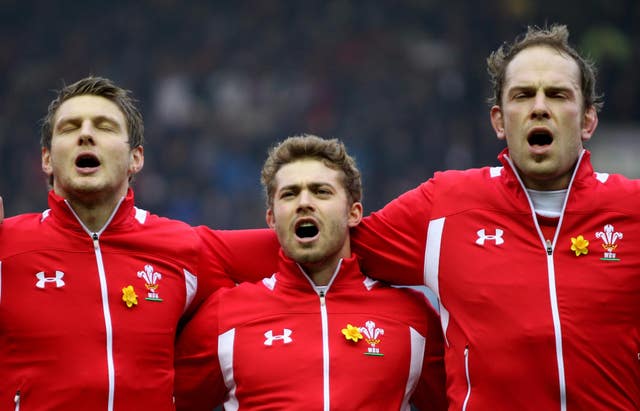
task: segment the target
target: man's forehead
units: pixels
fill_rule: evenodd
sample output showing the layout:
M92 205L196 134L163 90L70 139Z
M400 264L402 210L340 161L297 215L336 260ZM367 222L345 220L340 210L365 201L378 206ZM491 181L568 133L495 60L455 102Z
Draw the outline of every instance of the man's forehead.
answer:
M55 122L66 119L104 117L119 122L125 122L125 117L117 104L106 98L101 96L91 95L78 95L70 98L64 101L58 108L55 115Z
M329 167L320 160L316 159L302 159L283 165L276 174L276 182L278 187L286 186L318 184L328 184L335 185L341 182L340 177L340 171Z
M505 83L516 83L530 81L538 81L543 80L551 82L557 82L575 85L580 83L580 70L576 61L570 56L560 51L549 46L541 45L526 48L515 55L506 68L505 77Z

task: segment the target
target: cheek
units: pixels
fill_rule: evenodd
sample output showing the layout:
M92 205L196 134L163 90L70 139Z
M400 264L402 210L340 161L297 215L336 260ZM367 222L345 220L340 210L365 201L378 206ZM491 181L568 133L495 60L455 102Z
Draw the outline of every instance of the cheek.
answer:
M505 110L503 118L504 128L508 128L517 124L519 124L521 119L524 115L524 110L517 110L513 108Z
M273 212L271 214L271 222L275 225L277 224L282 225L286 225L289 219L291 214L290 207L284 206L281 204L274 204Z

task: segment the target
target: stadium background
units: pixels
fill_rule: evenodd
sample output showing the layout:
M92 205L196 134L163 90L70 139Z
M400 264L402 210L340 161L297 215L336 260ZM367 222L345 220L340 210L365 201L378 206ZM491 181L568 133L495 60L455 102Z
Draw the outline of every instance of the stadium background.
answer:
M365 1L188 1L180 0L102 1L0 0L0 193L5 199L6 215L46 209L46 183L40 168L39 125L55 89L89 74L109 77L132 91L139 100L146 122L146 166L135 182L138 205L158 214L218 228L262 227L264 223L264 204L258 175L268 147L287 136L306 132L343 139L363 170L366 212L378 209L393 197L425 180L436 170L496 164L496 155L502 147L489 127L488 107L489 85L484 62L490 52L530 25L560 22L569 25L572 41L599 64L599 89L606 95L599 128L590 145L598 167L640 178L638 135L640 96L640 2L609 0L492 0L488 1L428 0Z

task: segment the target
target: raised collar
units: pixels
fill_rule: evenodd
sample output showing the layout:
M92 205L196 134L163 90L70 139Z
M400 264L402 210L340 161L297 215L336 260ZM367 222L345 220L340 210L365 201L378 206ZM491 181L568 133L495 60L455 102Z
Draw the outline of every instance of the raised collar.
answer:
M571 179L569 187L576 186L582 186L589 183L591 181L589 177L593 176L594 172L590 159L591 155L588 150L584 149L578 160L577 169L572 179ZM511 187L518 187L524 190L524 186L520 183L520 179L517 173L515 166L510 158L508 148L506 148L499 153L498 159L504 167L504 171L502 174L506 184Z
M328 289L332 292L342 289L365 285L369 287L375 282L362 274L355 253L348 258L343 258L340 262L336 271L328 284ZM311 290L315 288L315 285L301 267L293 260L285 255L282 248L279 253L279 270L276 276L277 283L288 288L293 288L301 290Z
M44 212L42 216L43 220L47 219L68 229L79 231L88 231L78 218L65 198L58 195L51 189L48 195L48 201L49 209ZM126 195L116 207L110 218L100 232L102 232L109 228L109 230L121 230L128 229L135 219L136 211L134 204L134 195L133 190L129 188Z

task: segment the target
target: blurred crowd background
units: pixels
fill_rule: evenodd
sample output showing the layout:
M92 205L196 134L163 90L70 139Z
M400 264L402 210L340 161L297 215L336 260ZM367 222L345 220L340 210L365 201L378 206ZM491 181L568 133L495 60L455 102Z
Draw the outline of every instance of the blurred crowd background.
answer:
M640 72L640 2L633 0L502 0L288 1L266 0L208 1L168 0L110 1L0 0L0 189L7 215L46 209L47 186L40 167L39 127L54 90L90 74L108 77L132 91L140 103L146 124L145 167L134 183L139 206L158 214L223 229L264 226L264 202L258 175L269 147L287 136L304 133L343 139L363 170L365 211L374 211L400 193L420 183L437 170L497 164L496 155L503 147L490 128L487 99L490 93L485 61L489 53L530 26L558 22L569 25L572 43L592 57L599 65L599 90L606 96L599 127L591 145L597 165L639 177Z

